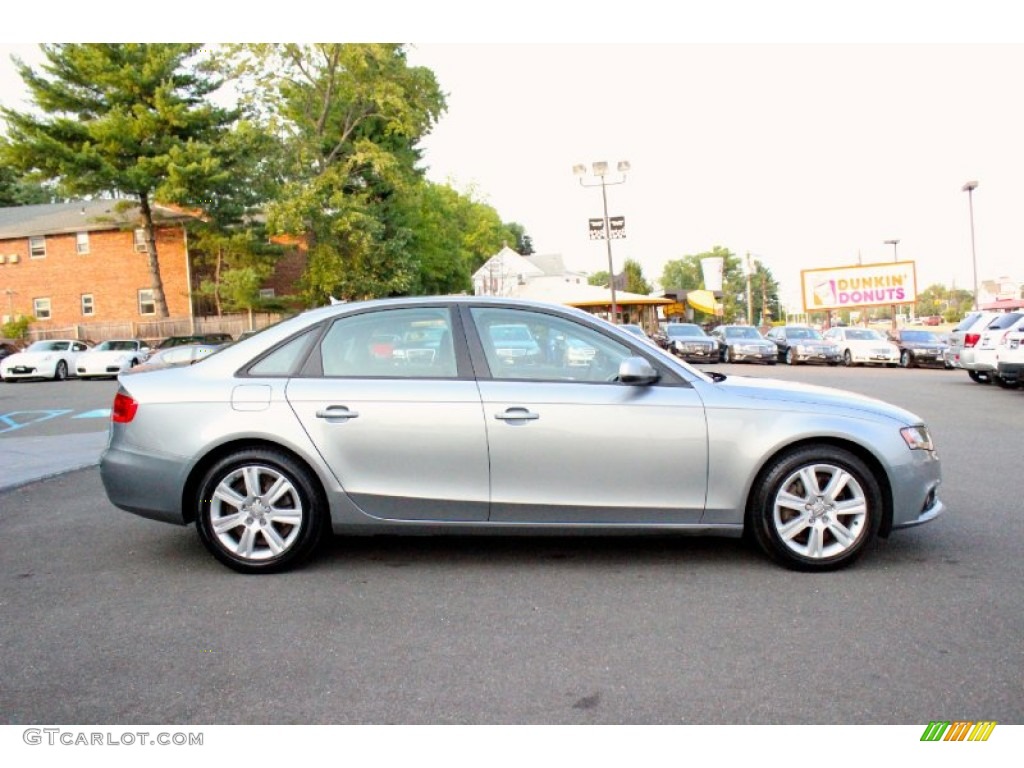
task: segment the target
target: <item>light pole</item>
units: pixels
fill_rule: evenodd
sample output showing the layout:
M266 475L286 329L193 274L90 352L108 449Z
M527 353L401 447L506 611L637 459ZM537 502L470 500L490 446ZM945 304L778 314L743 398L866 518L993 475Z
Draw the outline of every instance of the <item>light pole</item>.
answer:
M962 187L962 191L968 192L970 217L971 243L973 271L974 297L974 311L979 310L977 265L975 243L975 233L973 209L973 192L978 186L978 181L967 181Z
M573 166L573 173L578 177L580 185L586 187L601 187L603 207L604 237L606 241L609 277L611 296L611 322L615 323L617 319L617 308L615 282L615 275L613 267L610 226L608 212L606 186L621 184L626 182L626 174L630 169L629 161L619 161L617 165L617 171L622 177L615 181L608 181L607 177L609 172L608 163L604 161L592 162L592 173L599 181L589 184L584 181L587 171L585 165L577 164Z
M884 241L884 245L892 245L894 250L894 263L898 263L898 253L897 248L899 243L899 239L892 239ZM897 307L894 303L891 307L891 331L894 335L897 329L896 317Z

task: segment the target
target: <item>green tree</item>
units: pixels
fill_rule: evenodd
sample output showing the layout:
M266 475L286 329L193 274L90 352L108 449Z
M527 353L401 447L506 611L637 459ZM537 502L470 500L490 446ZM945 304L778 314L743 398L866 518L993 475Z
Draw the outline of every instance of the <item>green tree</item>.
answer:
M0 207L8 207L49 203L54 202L54 196L51 190L37 182L25 179L12 167L5 165L0 165ZM3 146L0 142L0 157L4 154Z
M284 183L278 197L267 206L268 221L273 231L305 236L311 250L304 288L307 301L321 304L328 296L355 299L406 293L415 286L418 272L410 225L411 198L418 196L422 172L416 166L421 154L416 146L445 110L445 99L430 69L409 66L403 46L395 44L263 44L232 47L226 60L249 102L285 147Z
M720 257L724 258L722 302L725 321L745 321L746 313L745 280L740 259L728 249L720 246L714 246L711 251L683 256L682 258L669 261L663 269L661 284L666 291L677 290L698 290L705 289L701 260L710 257ZM696 311L695 316L698 322L724 319Z
M646 280L643 275L642 266L636 261L631 259L627 259L624 264L623 272L625 276L625 291L640 294L650 294L652 287Z
M605 287L610 286L609 271L602 270L591 274L588 278L588 283L591 285Z
M149 271L158 315L168 315L160 272L152 209L155 200L201 206L211 180L231 171L219 143L236 114L211 104L206 98L222 84L206 72L197 58L203 49L197 44L118 43L114 44L58 44L41 46L45 59L40 73L16 59L17 68L37 109L25 112L2 109L8 128L9 145L5 148L4 161L37 177L56 180L59 192L69 195L117 194L137 201L148 244Z

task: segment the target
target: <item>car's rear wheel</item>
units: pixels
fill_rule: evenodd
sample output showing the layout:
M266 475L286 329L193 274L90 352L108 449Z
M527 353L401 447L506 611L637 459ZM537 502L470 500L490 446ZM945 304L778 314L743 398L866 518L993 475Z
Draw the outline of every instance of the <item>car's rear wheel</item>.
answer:
M973 370L968 370L968 375L974 382L982 384L987 384L991 382L991 378L987 374L983 373Z
M56 365L53 380L56 381L62 381L67 379L68 375L68 371L66 362L62 360L59 360Z
M195 501L197 508L196 523L200 538L212 554L225 565L244 573L279 572L295 566L308 557L321 537L327 508L309 470L286 454L268 449L252 449L237 452L220 460L208 471L201 484Z
M877 533L882 513L882 496L879 484L863 461L849 451L829 445L813 445L799 448L781 456L766 468L760 477L749 509L747 522L757 542L770 557L793 570L812 571L832 570L852 564L862 553Z
M1008 380L998 375L994 375L992 378L999 387L1006 389L1017 389L1020 385L1020 380Z

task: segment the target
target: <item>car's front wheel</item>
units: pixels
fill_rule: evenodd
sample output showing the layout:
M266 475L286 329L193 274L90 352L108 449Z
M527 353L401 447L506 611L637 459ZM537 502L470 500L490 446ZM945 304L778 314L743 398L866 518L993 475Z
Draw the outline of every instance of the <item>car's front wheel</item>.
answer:
M849 367L853 367L853 360L851 352L847 349L843 354L843 362L845 366Z
M900 366L904 368L909 368L914 367L913 357L908 349L901 352L900 362Z
M855 455L843 449L827 445L812 445L799 448L781 456L766 468L760 477L748 513L747 523L760 547L772 558L791 569L806 571L832 570L849 565L859 557L874 537L880 524L883 504L880 486L870 469Z
M327 507L309 470L286 454L268 449L252 449L237 452L220 460L207 472L198 490L196 524L200 538L212 554L225 565L244 573L278 572L295 566L308 557L321 537Z
M54 381L63 381L67 379L68 375L68 370L66 362L63 360L58 360L55 370L53 378Z
M795 354L792 348L787 350L785 356L785 360L786 364L791 366L797 363Z

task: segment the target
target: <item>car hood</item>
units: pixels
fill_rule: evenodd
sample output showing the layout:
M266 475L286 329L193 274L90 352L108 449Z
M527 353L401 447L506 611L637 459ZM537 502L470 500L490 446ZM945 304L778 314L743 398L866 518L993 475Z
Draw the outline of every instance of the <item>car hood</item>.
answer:
M943 342L904 341L900 343L904 348L913 349L920 349L925 348L929 349L940 348L945 348L949 346Z
M840 389L780 380L729 375L727 379L714 385L726 389L734 396L770 401L774 403L789 403L845 409L884 416L908 425L920 424L924 421L912 412L878 399Z
M101 351L93 350L88 352L82 353L81 357L91 362L98 362L115 361L122 357L141 356L141 352L129 350L116 351L118 350L103 350Z
M3 363L10 366L25 365L33 365L44 361L51 356L57 356L69 354L69 351L29 352L18 352L3 359Z

